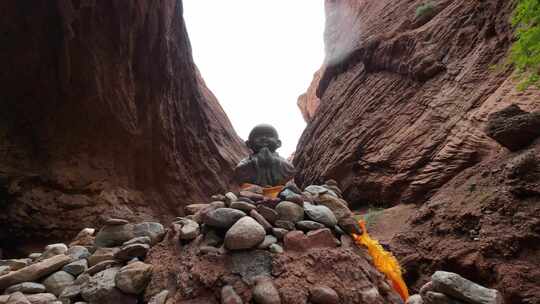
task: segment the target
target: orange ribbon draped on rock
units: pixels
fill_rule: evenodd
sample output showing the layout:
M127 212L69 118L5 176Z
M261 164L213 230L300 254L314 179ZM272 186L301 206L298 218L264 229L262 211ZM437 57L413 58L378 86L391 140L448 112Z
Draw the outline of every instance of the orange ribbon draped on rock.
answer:
M374 264L378 270L385 274L387 278L392 282L392 286L405 302L408 299L409 295L408 289L402 277L402 271L398 261L391 253L386 251L379 243L378 241L371 238L367 232L366 226L364 220L359 220L358 223L361 227L363 231L362 235L352 234L356 244L365 246L368 250L368 252L373 259Z
M282 185L278 185L280 186L268 187L263 187L263 195L266 197L273 198L277 198L279 194L283 189L285 187ZM247 183L245 183L241 185L241 189L243 190L257 185L255 185Z

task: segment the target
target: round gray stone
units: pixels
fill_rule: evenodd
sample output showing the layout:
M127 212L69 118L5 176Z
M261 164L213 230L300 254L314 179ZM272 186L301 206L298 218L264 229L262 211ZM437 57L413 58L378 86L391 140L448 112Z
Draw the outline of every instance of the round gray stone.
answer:
M240 210L229 208L217 208L219 209L212 210L204 214L202 219L204 224L213 227L218 228L227 229L233 226L238 220L246 215L246 213Z
M265 228L252 218L246 216L237 221L226 233L224 242L227 249L233 250L248 249L253 248L259 244L264 240L265 236Z
M305 213L309 219L323 224L327 227L331 228L337 225L338 222L336 217L330 208L322 205L314 205L308 202L304 202L304 207Z
M282 201L284 202L280 202L276 207L275 210L278 214L278 220L294 222L293 223L300 221L304 219L304 208L294 203L286 201Z
M74 276L65 271L59 271L54 273L49 276L43 281L43 285L46 287L47 291L52 293L58 297L66 287L72 285L75 279Z
M296 223L296 227L300 230L305 231L310 231L324 228L326 227L322 224L318 222L312 221L308 221L304 220L306 221L300 221Z

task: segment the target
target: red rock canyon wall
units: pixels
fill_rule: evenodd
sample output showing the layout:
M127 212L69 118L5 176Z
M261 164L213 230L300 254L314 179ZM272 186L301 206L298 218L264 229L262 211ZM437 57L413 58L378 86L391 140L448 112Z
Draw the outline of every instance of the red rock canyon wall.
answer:
M216 99L205 85L194 64L183 18L183 9L181 0L143 1L8 0L0 2L1 18L0 84L0 239L30 236L64 237L84 226L94 223L104 216L143 218L153 217L162 218L176 215L183 206L204 196L230 187L233 166L247 152Z

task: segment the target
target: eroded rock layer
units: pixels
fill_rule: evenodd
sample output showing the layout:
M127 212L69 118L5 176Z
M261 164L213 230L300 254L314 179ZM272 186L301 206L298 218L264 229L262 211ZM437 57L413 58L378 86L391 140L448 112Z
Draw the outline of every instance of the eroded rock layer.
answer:
M504 150L479 164L460 173L409 217L407 225L401 225L400 230L389 243L391 250L397 255L406 271L406 279L413 291L417 291L426 282L434 269L441 269L459 273L469 279L500 290L508 303L539 303L540 289L538 282L540 271L537 266L540 260L540 141L536 140L536 144L518 152L510 153ZM392 222L392 218L381 216L380 221Z
M360 0L355 1L326 1L327 19L325 38L327 56L320 80L314 82L308 92L316 91L315 97L303 104L314 104L320 97L320 106L304 114L308 117L315 112L300 141L294 162L298 169L297 183L305 185L331 178L338 180L348 200L357 204L391 205L400 202L422 202L461 171L478 163L501 147L484 133L488 115L516 102L524 111L539 110L538 91L516 93L509 70L503 64L513 36L508 20L513 6L510 1L431 1L432 8L418 15L416 11L426 1L374 1Z
M0 4L3 17L0 23L2 30L0 60L2 67L0 78L2 96L0 106L0 240L13 240L18 237L38 237L65 238L82 227L95 225L100 216L120 216L126 218L160 218L172 215L188 202L201 198L203 193L214 192L229 188L233 165L244 155L245 149L213 94L206 87L192 60L191 49L182 15L182 2L178 0L156 1L28 1L8 0Z

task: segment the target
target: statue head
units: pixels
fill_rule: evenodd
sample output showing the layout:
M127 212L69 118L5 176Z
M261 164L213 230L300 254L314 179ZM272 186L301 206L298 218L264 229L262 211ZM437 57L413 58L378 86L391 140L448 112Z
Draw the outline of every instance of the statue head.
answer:
M253 128L249 135L248 141L246 141L246 145L257 154L262 148L267 148L274 153L281 145L277 131L274 127L268 124L260 124Z

